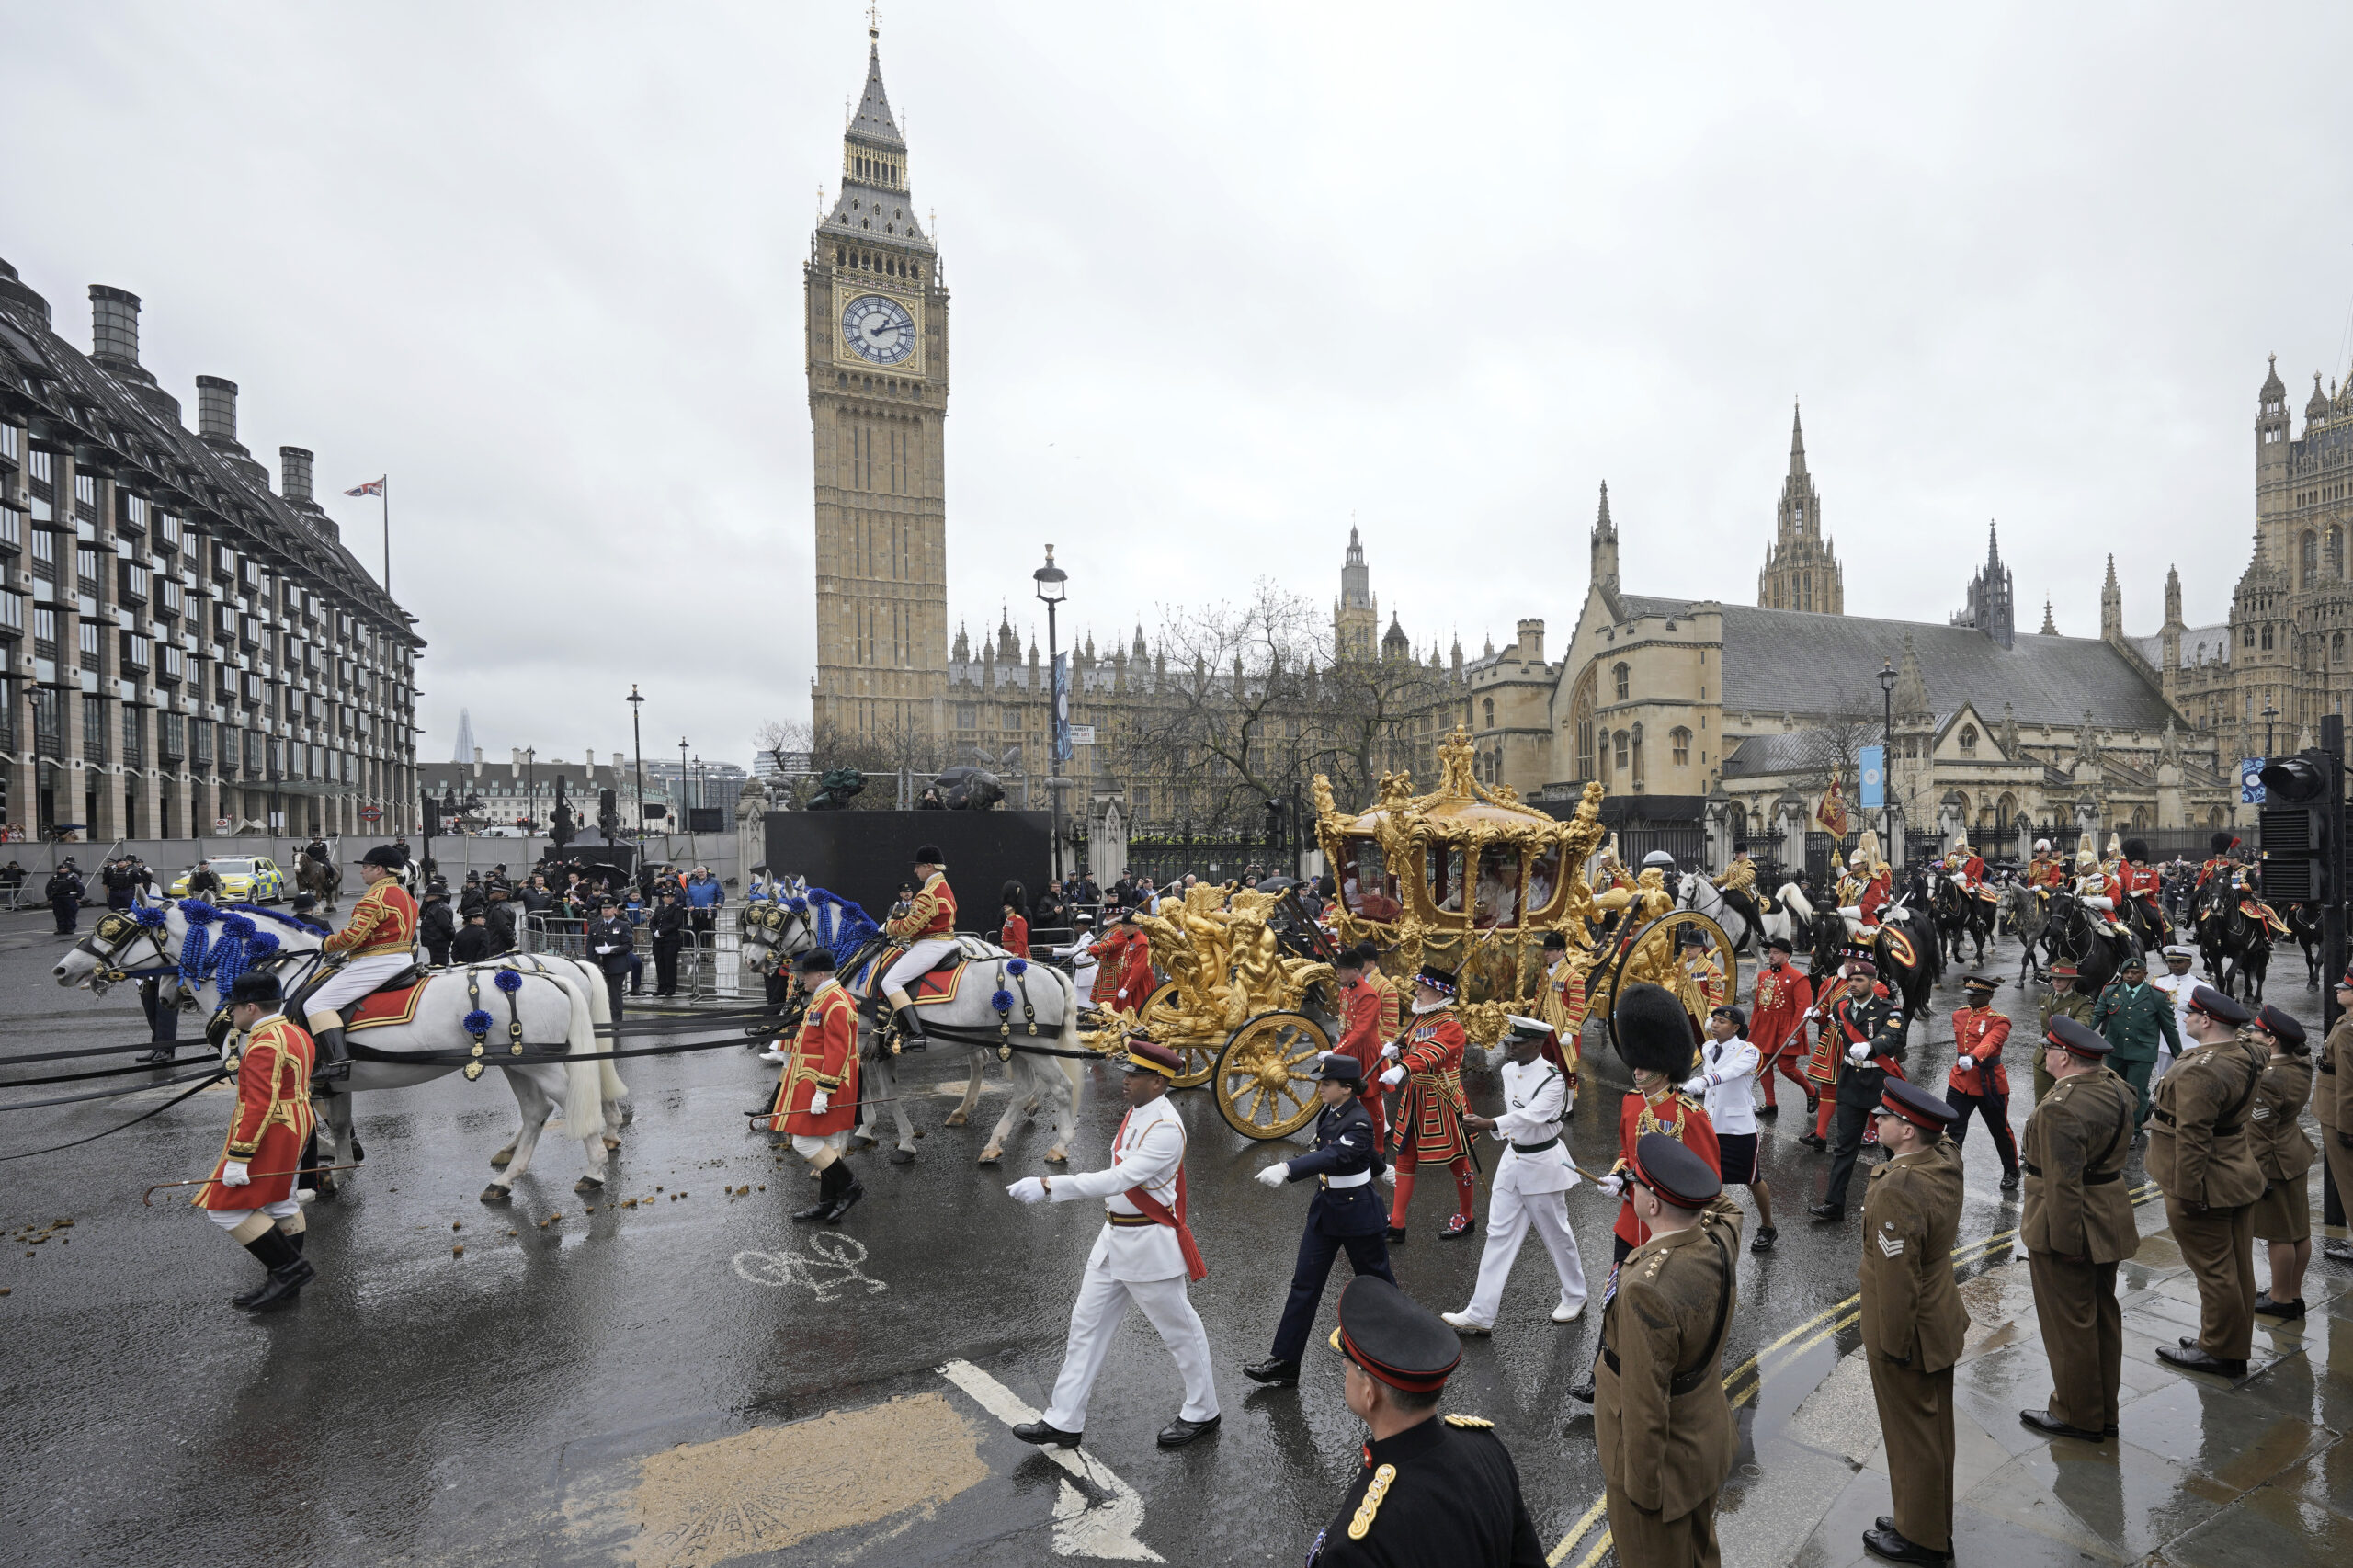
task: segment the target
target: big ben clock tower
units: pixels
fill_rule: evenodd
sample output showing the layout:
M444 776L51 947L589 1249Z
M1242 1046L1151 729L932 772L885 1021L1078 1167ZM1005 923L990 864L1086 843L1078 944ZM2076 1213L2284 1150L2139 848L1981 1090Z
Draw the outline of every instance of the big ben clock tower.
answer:
M841 185L835 204L814 232L805 272L807 367L813 443L817 670L811 706L816 725L867 737L942 733L947 662L943 425L949 388L948 292L940 278L938 252L915 219L907 175L907 148L892 114L881 73L875 30L870 27L870 62L863 96L845 132Z

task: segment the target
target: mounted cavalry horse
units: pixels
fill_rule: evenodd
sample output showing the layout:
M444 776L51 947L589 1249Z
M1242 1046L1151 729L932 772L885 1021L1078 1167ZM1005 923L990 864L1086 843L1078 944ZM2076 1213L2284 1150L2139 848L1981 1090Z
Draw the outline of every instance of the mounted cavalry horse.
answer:
M2128 925L2110 932L2103 913L2072 892L2049 889L2043 906L2047 919L2040 940L2049 958L2075 964L2077 971L2076 991L2095 996L2120 970L2126 958L2146 956L2142 942Z
M1793 884L1784 889L1784 899L1809 921L1813 936L1812 964L1817 988L1850 956L1868 952L1882 982L1900 1004L1902 1022L1929 1016L1931 993L1942 972L1942 950L1934 924L1927 913L1899 900L1883 907L1878 926L1868 926L1833 908L1817 914Z
M2046 901L2031 887L2013 881L2003 887L1999 905L2001 928L2017 937L2021 944L2019 983L2023 984L2030 972L2040 979L2046 966L2036 957L2043 943L2049 923Z
M2216 874L2197 890L2192 905L2194 930L2206 971L2225 994L2243 994L2247 1000L2260 1002L2271 949L2270 929L2259 915L2250 914L2243 905L2246 896L2229 876Z
M491 1160L501 1171L481 1195L484 1202L505 1201L526 1169L552 1110L563 1108L563 1135L582 1143L586 1166L574 1189L590 1193L604 1186L608 1150L617 1148L627 1093L609 1060L599 1060L597 1028L608 1009L606 988L591 969L565 958L510 954L492 963L411 972L422 978L403 987L397 980L347 1010L353 1063L345 1088L354 1093L408 1087L462 1069L471 1079L487 1066L501 1067L522 1111L519 1131ZM61 987L88 986L95 996L118 981L155 978L164 1006L194 996L201 1012L215 1014L237 973L274 971L291 999L330 968L317 930L253 905L227 910L186 898L108 915L52 968ZM335 1093L320 1127L344 1164L355 1146L350 1093ZM225 1014L210 1038L226 1052ZM318 1187L323 1200L337 1190L328 1179ZM510 1062L502 1058L528 1053L542 1060ZM557 1053L586 1060L547 1062ZM300 1018L299 999L285 1010Z
M1964 937L1974 943L1973 963L1982 964L1993 930L1995 903L1956 876L1941 870L1927 873L1927 906L1932 916L1940 939L1956 967L1963 961L1961 948Z
M1811 911L1795 881L1783 884L1777 898L1762 905L1748 890L1726 891L1699 871L1684 872L1677 884L1677 907L1697 911L1713 920L1732 940L1735 952L1761 951L1761 942L1778 937L1791 942L1792 951L1811 945Z
M1075 1132L1074 1109L1082 1059L1093 1056L1081 1044L1078 1023L1080 1006L1068 976L1048 965L1032 963L971 936L958 936L955 955L913 984L908 994L929 1041L970 1048L971 1064L962 1098L944 1124L964 1126L979 1098L984 1071L992 1058L1005 1062L1013 1091L1004 1115L991 1132L978 1163L995 1164L1022 1118L1043 1107L1052 1121L1051 1142L1043 1157L1049 1163L1063 1163ZM872 994L881 971L897 949L858 905L819 888L745 913L741 938L743 961L765 976L820 945L835 952L840 981L859 1005L859 1051L874 1091L869 1104L890 1104L899 1135L892 1163L905 1163L915 1156L915 1131L900 1095L895 1043L877 1027Z
M331 858L324 861L313 858L306 850L298 857L295 880L299 890L312 894L319 900L320 913L329 915L335 913L342 886L342 872Z

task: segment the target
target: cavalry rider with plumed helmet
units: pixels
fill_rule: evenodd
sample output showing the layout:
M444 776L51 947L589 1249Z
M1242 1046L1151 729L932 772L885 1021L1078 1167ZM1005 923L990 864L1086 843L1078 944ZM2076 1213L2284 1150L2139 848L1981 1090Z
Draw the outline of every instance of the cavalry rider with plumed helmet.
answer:
M2029 887L2036 889L2040 894L2064 885L2065 869L2063 861L2053 854L2051 840L2038 837L2025 873L2025 879Z
M797 1221L835 1223L864 1196L862 1187L847 1166L845 1155L860 1098L856 1006L835 976L833 954L822 945L802 954L795 965L809 996L768 1119L769 1129L790 1134L793 1149L821 1177L818 1202L791 1215Z
M2076 874L2073 890L2087 909L2097 912L2091 917L2096 927L2110 937L2123 936L2123 929L2116 919L2118 882L2102 862L2094 848L2093 836L2088 831L2083 835L2075 858Z
M2170 934L2170 927L2158 901L2162 883L2158 871L2148 864L2149 851L2145 841L2137 837L2122 842L2122 863L2115 872L2118 896L2138 910L2149 946L2161 946Z
M386 845L370 848L358 864L366 887L345 926L325 940L323 950L344 960L301 996L309 1030L317 1042L315 1077L322 1083L347 1078L350 1071L340 1010L371 994L385 981L415 965L419 917L418 906L399 880L404 862L398 850Z
M228 1000L231 1022L245 1036L237 1068L236 1100L223 1150L210 1180L199 1186L194 1201L268 1271L261 1286L233 1299L233 1304L263 1313L291 1306L316 1271L303 1256L304 1215L294 1195L297 1165L314 1122L309 1091L314 1043L309 1034L280 1011L281 991L275 974L248 971L233 980Z
M920 884L905 913L886 922L885 934L906 947L885 972L881 990L891 1006L904 1051L921 1051L927 1043L919 1018L905 989L957 947L955 933L957 908L955 896L944 874L944 855L936 846L924 845L915 852L915 870Z

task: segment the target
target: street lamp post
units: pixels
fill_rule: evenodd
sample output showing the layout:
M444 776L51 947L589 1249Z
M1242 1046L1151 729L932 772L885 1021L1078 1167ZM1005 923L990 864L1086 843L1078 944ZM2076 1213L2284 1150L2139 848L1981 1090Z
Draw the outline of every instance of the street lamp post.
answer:
M535 774L535 747L528 747L524 750L527 781L526 832L528 835L535 834L537 829Z
M1063 878L1061 830L1062 793L1065 781L1060 770L1067 761L1061 745L1064 695L1059 676L1056 610L1066 597L1067 574L1054 563L1052 544L1047 544L1045 564L1033 574L1036 597L1046 606L1049 619L1049 708L1048 733L1050 813L1051 875L1057 883Z
M1892 690L1898 677L1892 663L1883 659L1883 667L1877 676L1883 692L1883 728L1881 770L1882 816L1881 835L1886 844L1885 852L1894 857L1893 863L1901 865L1905 858L1893 844L1892 811L1893 781Z
M2265 755L2268 761L2275 750L2276 739L2274 732L2274 722L2279 711L2267 695L2267 701L2261 712L2267 722L2267 740Z
M681 758L676 795L676 811L682 815L689 810L687 781L688 741L682 736L679 745ZM690 861L698 857L691 831L691 816L686 816L684 824L688 829Z
M632 709L632 731L635 765L637 804L637 841L641 868L643 860L644 827L643 774L641 716L640 706L643 700L634 682L628 699Z

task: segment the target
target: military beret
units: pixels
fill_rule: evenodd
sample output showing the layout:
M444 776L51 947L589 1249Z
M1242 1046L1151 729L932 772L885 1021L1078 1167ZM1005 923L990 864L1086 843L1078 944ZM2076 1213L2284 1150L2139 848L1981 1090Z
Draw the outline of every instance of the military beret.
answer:
M1630 1175L1663 1201L1681 1209L1699 1210L1722 1194L1722 1180L1704 1158L1668 1134L1654 1131L1638 1139Z
M2145 958L2138 952L2128 954L2120 963L2120 972L2136 970L2145 971L2147 966Z
M2256 1017L2256 1026L2282 1041L2293 1044L2302 1044L2307 1039L2307 1030L2302 1022L2274 1005L2265 1004Z
M1130 1073L1156 1073L1172 1079L1185 1074L1185 1061L1177 1052L1138 1035L1131 1035L1126 1042L1127 1059L1124 1070Z
M2254 1020L2255 1014L2234 999L2209 986L2200 985L2194 987L2188 1006L2190 1009L2202 1012L2234 1027L2243 1027Z
M1957 1119L1959 1114L1941 1097L1903 1079L1891 1079L1884 1083L1881 1104L1884 1108L1927 1131L1939 1131Z
M1388 1280L1366 1274L1353 1278L1341 1293L1337 1307L1338 1325L1332 1337L1333 1346L1374 1379L1409 1392L1433 1392L1442 1388L1462 1356L1461 1339L1437 1313L1418 1303Z
M2098 1061L2108 1056L2113 1048L2104 1037L2080 1021L2062 1014L2054 1014L2047 1024L2045 1038L2048 1044L2086 1060Z
M1721 1015L1728 1017L1733 1024L1737 1037L1745 1040L1748 1038L1749 1021L1745 1010L1738 1006L1726 1004L1712 1008L1712 1015Z
M1859 977L1875 980L1878 972L1875 964L1867 960L1853 960L1845 966L1844 977L1849 979Z

